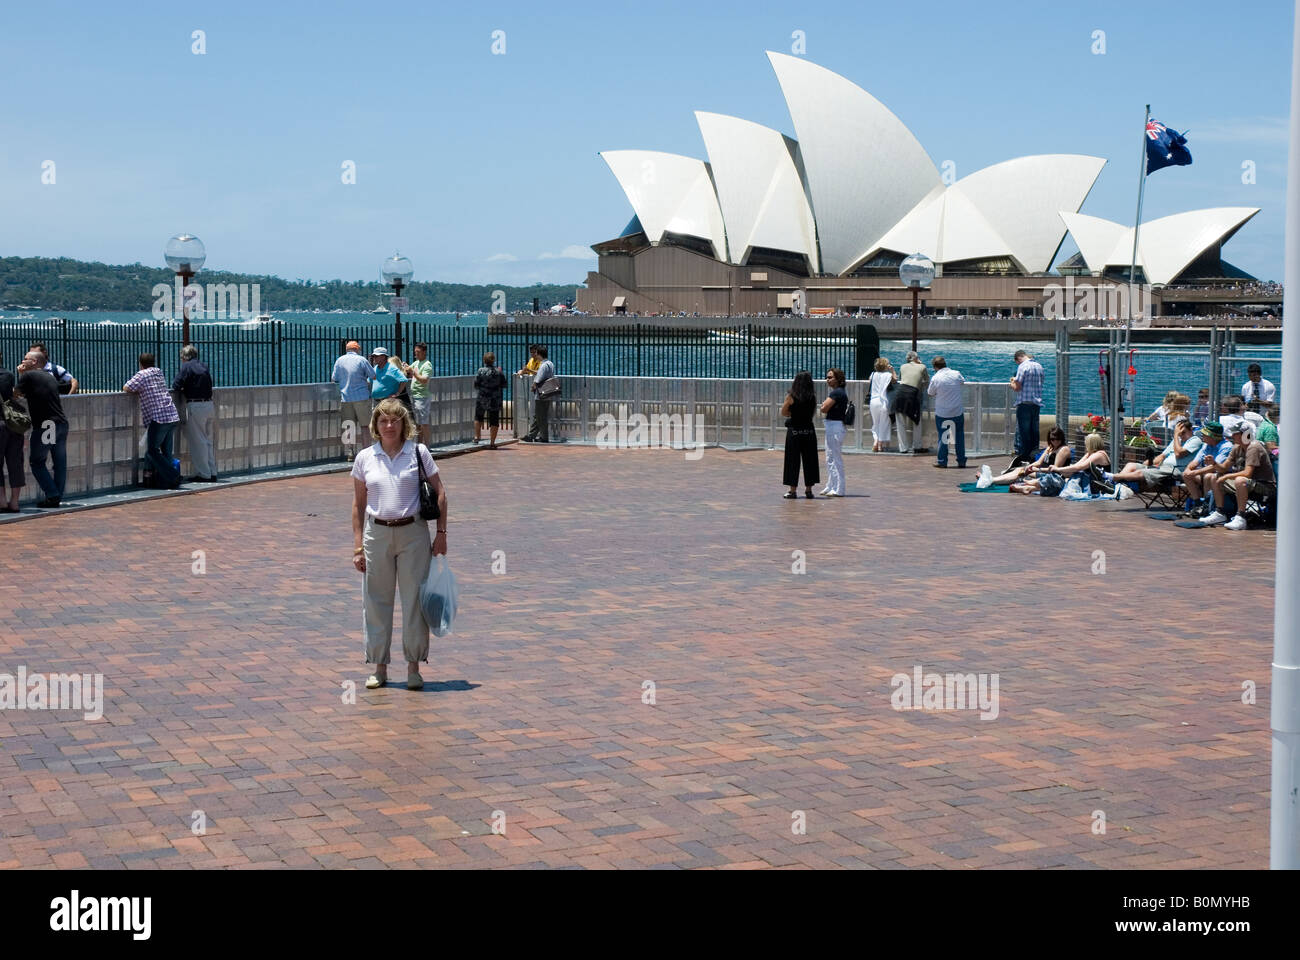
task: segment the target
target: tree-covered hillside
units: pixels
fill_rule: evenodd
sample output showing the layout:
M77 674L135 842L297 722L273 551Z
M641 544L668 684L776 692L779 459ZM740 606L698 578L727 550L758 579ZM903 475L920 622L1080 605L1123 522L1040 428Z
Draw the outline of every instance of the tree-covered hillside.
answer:
M110 265L66 259L0 257L0 308L38 307L44 310L74 311L83 305L93 310L147 311L153 306L153 285L174 282L175 275L170 270L140 265ZM388 301L382 296L392 290L377 281L360 282L302 280L288 281L277 277L202 271L195 282L260 284L261 308L268 312L303 309L369 311ZM490 312L496 307L496 291L503 291L506 311L530 310L534 296L540 300L543 310L553 304L572 301L578 284L522 286L457 284L417 280L403 290L411 311Z

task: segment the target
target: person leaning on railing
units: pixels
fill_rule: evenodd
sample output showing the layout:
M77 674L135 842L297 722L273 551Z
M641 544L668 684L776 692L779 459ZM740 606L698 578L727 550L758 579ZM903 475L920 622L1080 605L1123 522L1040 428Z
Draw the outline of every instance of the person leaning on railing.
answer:
M172 384L172 390L180 396L185 412L183 428L191 462L196 472L190 482L217 483L216 462L212 433L214 412L213 381L208 367L199 358L199 351L193 344L185 344L180 353L182 364Z
M548 348L544 345L538 345L534 348L540 361L531 388L534 398L534 415L529 434L520 440L527 442L549 443L549 417L552 400L537 395L538 387L557 376L554 365L548 358Z
M0 513L18 513L20 492L25 485L25 477L22 465L25 434L8 429L0 416L0 493L3 493L6 473L10 492L7 505L0 509ZM13 396L17 378L0 364L0 402L12 405L18 412L27 413L27 408L23 401Z

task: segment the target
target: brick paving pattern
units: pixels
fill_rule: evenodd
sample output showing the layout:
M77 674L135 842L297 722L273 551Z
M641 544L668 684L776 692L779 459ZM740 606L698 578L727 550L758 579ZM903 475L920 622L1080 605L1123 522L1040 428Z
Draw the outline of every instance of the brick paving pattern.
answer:
M847 457L850 497L836 501L781 501L781 453L708 451L696 462L674 452L518 447L444 462L452 514L450 548L462 595L455 634L433 642L424 691L364 690L360 576L351 569L350 479L337 473L45 518L0 530L0 672L104 674L104 718L87 721L77 712L0 711L0 867L500 867L685 868L1266 867L1273 535L1183 530L1142 517L1130 504L1086 505L954 490L975 471L935 471L924 457ZM919 665L927 672L999 674L1000 712L893 710L890 679ZM1246 680L1258 686L1256 705L1241 703ZM1093 575L1094 551L1105 550L1106 573ZM806 574L793 574L794 551L806 552ZM505 575L491 573L496 550L505 551ZM1094 833L1094 811L1105 812L1106 833ZM207 573L191 572L200 549Z

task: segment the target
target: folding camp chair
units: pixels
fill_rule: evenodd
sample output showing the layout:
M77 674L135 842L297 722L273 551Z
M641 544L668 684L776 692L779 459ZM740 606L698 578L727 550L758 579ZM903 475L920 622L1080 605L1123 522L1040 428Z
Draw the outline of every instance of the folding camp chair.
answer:
M1144 503L1145 510L1172 511L1182 510L1185 494L1180 480L1172 475L1159 478L1154 484L1149 484L1145 481L1141 482L1135 496Z

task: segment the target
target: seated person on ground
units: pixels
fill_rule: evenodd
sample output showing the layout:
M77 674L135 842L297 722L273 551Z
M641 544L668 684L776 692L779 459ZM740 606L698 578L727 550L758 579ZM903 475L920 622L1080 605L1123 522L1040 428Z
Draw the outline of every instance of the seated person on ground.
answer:
M1194 435L1190 421L1184 416L1174 422L1175 437L1160 455L1156 456L1150 466L1129 462L1117 473L1104 475L1103 479L1115 482L1137 483L1148 489L1154 487L1170 478L1179 479L1184 469L1193 461L1205 442L1201 438Z
M1276 491L1276 476L1273 470L1272 458L1262 443L1255 439L1253 429L1249 422L1243 422L1233 428L1234 457L1233 470L1215 477L1213 483L1215 510L1200 521L1204 525L1226 524L1226 530L1246 530L1245 508L1251 498L1261 502L1271 497ZM1229 522L1224 511L1228 495L1234 495L1236 503L1236 516Z
M1195 502L1203 499L1212 489L1214 477L1228 472L1228 465L1234 448L1232 443L1223 437L1223 427L1221 423L1212 420L1205 423L1198 435L1203 441L1203 445L1198 453L1184 470L1182 480L1189 494L1188 514L1195 514Z
M1060 467L1049 464L1036 472L1035 478L1010 486L1011 491L1031 494L1040 490L1042 495L1053 496L1059 494L1069 476L1081 474L1089 478L1089 482L1101 482L1100 472L1110 466L1109 456L1105 449L1105 441L1100 433L1094 432L1088 434L1085 441L1085 455L1075 463Z
M1064 431L1057 426L1048 430L1046 447L1032 463L1013 468L1004 473L992 478L991 485L1008 484L1039 472L1043 468L1050 465L1059 467L1067 465L1073 457L1072 449L1067 445Z

